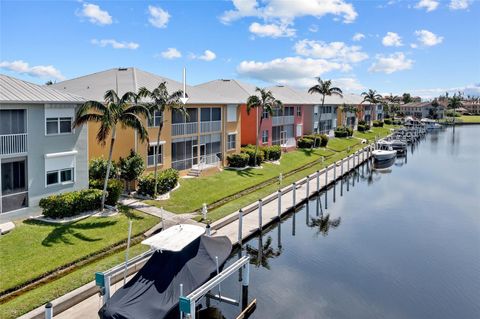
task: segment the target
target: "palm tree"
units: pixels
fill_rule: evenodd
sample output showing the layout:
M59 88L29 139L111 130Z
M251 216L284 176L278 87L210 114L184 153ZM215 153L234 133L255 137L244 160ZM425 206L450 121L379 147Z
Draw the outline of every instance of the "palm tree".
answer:
M461 95L459 94L454 94L452 97L448 98L448 102L447 107L453 109L453 125L455 126L455 109L463 106L461 99Z
M164 123L163 116L166 111L179 110L184 116L188 116L186 110L183 104L181 104L180 99L183 95L183 91L179 90L171 94L169 94L166 84L166 82L161 82L152 92L145 87L139 88L138 96L142 98L147 98L151 100L150 102L142 103L149 111L151 116L150 120L153 126L157 126L155 122L155 113L160 113L160 123L158 123L157 139L154 155L154 197L156 197L158 185L157 186L158 163L158 153L160 145L160 138Z
M393 118L395 118L395 114L397 110L398 110L397 105L401 99L400 97L396 95L394 97L392 93L390 93L390 95L385 98L386 101L389 109L389 113L393 113Z
M270 267L269 260L280 256L282 252L281 249L276 250L271 247L272 243L272 237L268 236L265 244L263 244L263 235L260 235L258 243L258 249L256 249L247 244L246 248L247 254L250 255L250 263L258 267L262 266L270 271Z
M247 100L247 114L249 115L252 109L256 109L261 114L260 121L256 134L256 144L254 156L254 161L256 167L257 164L257 155L259 143L259 138L261 127L264 117L264 113L266 113L273 117L274 109L279 109L283 108L283 103L279 100L275 99L271 91L263 89L257 87L255 91L260 93L260 96L256 95L249 96Z
M317 84L313 86L308 89L308 93L312 94L315 93L322 95L322 111L324 106L326 96L337 95L341 97L343 97L343 92L340 88L331 86L332 84L331 80L328 80L324 81L319 77L317 77ZM317 126L318 132L316 133L319 133L320 127L320 116L318 116ZM314 144L315 146L316 144L316 139Z
M378 94L376 90L369 89L369 91L368 92L364 92L361 94L364 98L362 102L360 103L368 102L372 104L374 108L377 104L381 103L383 98L382 97L380 94Z
M76 118L73 124L74 128L90 122L95 122L101 124L96 136L97 140L100 144L105 145L107 139L110 135L110 145L107 170L104 185L101 206L101 210L103 211L105 203L106 192L111 166L113 149L116 137L116 133L117 125L121 125L121 127L134 129L138 132L139 136L142 141L148 140L148 133L143 124L143 117L149 117L149 110L144 106L136 103L137 97L135 93L131 92L126 92L120 99L115 90L107 90L104 96L104 103L92 100L86 102L76 111Z
M323 214L320 217L311 219L311 223L309 226L313 228L314 227L318 227L318 234L322 234L323 236L327 236L330 229L331 228L336 228L340 226L341 221L341 217L339 217L335 219L330 219L330 214L326 214L324 217Z

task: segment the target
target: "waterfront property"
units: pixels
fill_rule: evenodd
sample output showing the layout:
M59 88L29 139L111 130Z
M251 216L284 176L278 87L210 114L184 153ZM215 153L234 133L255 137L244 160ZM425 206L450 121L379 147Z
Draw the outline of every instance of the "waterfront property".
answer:
M214 167L225 164L226 155L240 151L240 144L241 122L238 101L228 96L223 96L202 88L187 86L186 91L189 99L186 105L188 117L176 110L172 112L168 111L163 114L155 113L150 122L145 119L149 136L149 143L142 143L134 130L118 128L117 133L117 144L113 154L113 159L117 160L121 157L127 157L132 149L144 158L148 171L153 169L158 126L163 120L164 124L160 138L160 148L158 152L158 165L160 169L173 168L178 170L185 174L192 168L204 167ZM128 91L137 92L139 88L144 87L151 90L164 81L170 93L184 89L181 83L136 68L128 67L108 70L61 82L53 85L57 89L77 94L89 100L103 101L103 95L107 90L114 89L120 96ZM107 157L109 147L96 143L96 135L98 124L89 124L89 159L102 156Z
M49 87L40 86L4 75L0 75L0 173L1 177L0 186L0 213L19 213L23 215L36 211L39 199L55 193L88 188L87 148L88 146L87 127L72 128L76 108L85 101L82 97L55 90Z
M418 119L424 118L428 118L441 119L444 117L444 112L446 109L445 105L440 103L430 102L411 102L413 103L401 104L399 106L399 112L406 116L411 116Z

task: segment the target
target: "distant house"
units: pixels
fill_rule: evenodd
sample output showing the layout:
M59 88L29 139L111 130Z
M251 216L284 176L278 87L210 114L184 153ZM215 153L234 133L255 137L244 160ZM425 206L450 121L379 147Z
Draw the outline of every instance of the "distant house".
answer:
M411 102L413 103L401 104L399 106L399 112L406 116L411 116L418 119L425 118L429 118L440 119L444 117L444 112L446 108L444 104L440 103L430 102Z
M85 100L78 96L55 90L50 87L41 86L4 75L0 75L0 200L0 213L27 213L34 210L40 199L49 195L61 192L83 189L88 187L88 142L87 127L72 128L76 110Z
M480 115L480 101L464 101L463 103L462 101L463 107L464 108L465 108L469 114L471 114Z

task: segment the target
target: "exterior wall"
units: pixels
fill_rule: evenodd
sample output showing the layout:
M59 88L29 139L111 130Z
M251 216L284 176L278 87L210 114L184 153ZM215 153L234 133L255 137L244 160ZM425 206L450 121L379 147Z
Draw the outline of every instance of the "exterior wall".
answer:
M256 129L257 121L260 121L257 117L256 110L252 110L249 115L247 112L246 104L240 105L241 121L241 145L252 144L256 144L256 133L257 135ZM262 129L267 125L262 123Z
M112 160L118 161L120 157L126 158L130 154L130 150L135 148L135 134L134 130L127 128L122 128L119 124L117 127L115 144L112 156ZM101 157L108 159L111 135L110 134L105 144L99 143L96 138L97 134L100 124L96 123L88 123L88 127L89 159Z
M313 125L314 119L313 121L314 116L313 112L314 110L314 106L312 105L305 105L303 109L303 129L304 135L312 134L313 132Z
M237 122L228 122L227 116L227 112L228 104L223 109L223 114L226 114L222 118L224 125L223 139L224 153L227 154L223 158L223 164L225 165L227 164L226 157L227 155L231 154L240 152L241 144L242 124L241 107L236 104L236 110ZM227 144L227 140L229 133L236 133L236 145L235 149L228 149Z
M27 157L27 161L28 201L30 210L35 208L41 198L57 193L88 188L88 140L87 127L84 126L74 129L73 133L56 135L46 135L45 128L45 104L20 104L10 105L4 104L0 106L3 109L27 109L27 154L22 155ZM76 151L75 159L74 182L70 183L58 184L46 187L45 154L68 152ZM55 105L55 107L72 108L76 106L73 103L68 105ZM5 155L0 158L11 158L16 156Z

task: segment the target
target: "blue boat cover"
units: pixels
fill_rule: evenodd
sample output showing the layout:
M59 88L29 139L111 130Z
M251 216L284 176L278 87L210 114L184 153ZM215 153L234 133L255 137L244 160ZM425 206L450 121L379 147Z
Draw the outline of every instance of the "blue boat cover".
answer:
M216 255L220 265L223 265L230 254L232 247L230 240L226 236L216 237L201 236L179 252L166 251L162 252L158 251L153 254L144 266L127 284L115 292L103 307L98 311L101 319L135 319L165 318L170 312L178 312L178 304L180 293L180 284L183 284L183 292L185 296L206 282L216 274Z

